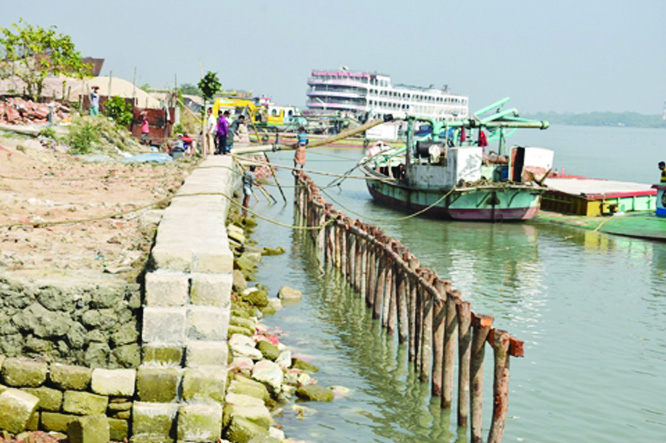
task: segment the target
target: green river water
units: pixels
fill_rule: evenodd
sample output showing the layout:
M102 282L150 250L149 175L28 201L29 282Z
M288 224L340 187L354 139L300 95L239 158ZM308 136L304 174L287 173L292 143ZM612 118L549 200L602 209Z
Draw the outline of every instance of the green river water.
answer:
M444 222L421 217L402 221L395 219L406 214L373 203L362 180L349 179L339 188L331 188L327 200L353 217L352 210L404 243L426 265L453 283L476 312L495 316L495 326L525 341L525 357L511 360L509 416L503 441L546 442L666 442L666 244L612 236L544 223L497 224ZM274 293L284 284L303 290L303 300L264 320L266 324L283 332L281 339L298 356L305 356L321 369L316 376L321 386L341 385L351 389L350 395L329 404L308 403L309 410L301 420L288 404L279 420L289 438L311 442L468 442L468 431L456 429L454 412L440 410L437 399L430 400L429 385L418 383L407 362L407 348L383 332L358 295L349 290L335 273L320 274L308 252L303 234L261 221L253 237L263 246L283 246L287 251L285 255L265 258L257 278ZM625 128L591 128L556 126L546 131L526 131L510 140L556 150L556 167L565 167L568 173L647 183L658 180L657 164L666 131ZM363 154L357 150L327 148L309 151L306 168L334 172L347 171ZM289 203L283 206L276 188L271 190L281 203L271 206L253 199L254 210L285 223L293 223L293 188L285 189ZM492 385L492 354L487 352L485 382L488 395ZM272 162L291 165L291 152L270 154ZM484 427L487 434L492 403L489 395L485 398ZM293 186L293 179L286 170L279 173L282 184ZM329 183L332 177L314 176L320 186Z

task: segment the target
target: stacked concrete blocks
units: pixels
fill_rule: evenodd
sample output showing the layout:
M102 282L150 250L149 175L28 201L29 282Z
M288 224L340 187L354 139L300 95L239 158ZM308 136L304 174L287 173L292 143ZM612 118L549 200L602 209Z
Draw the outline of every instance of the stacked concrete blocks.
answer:
M231 157L214 157L206 160L203 165L190 175L169 208L165 211L151 255L152 270L146 276L142 336L144 349L142 364L137 373L137 392L140 402L135 403L133 411L133 443L158 441L171 442L177 441L198 442L216 441L220 437L222 426L222 408L226 389L228 351L227 336L229 323L233 265L233 255L229 247L225 225L229 203L225 196L231 196L237 183L231 170L233 166Z

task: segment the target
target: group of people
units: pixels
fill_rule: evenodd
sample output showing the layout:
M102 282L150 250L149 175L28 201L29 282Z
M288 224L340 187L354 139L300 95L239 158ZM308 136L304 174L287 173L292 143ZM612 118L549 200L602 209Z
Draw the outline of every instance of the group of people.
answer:
M228 154L233 146L234 138L240 128L245 122L245 116L241 114L231 123L229 123L230 112L227 110L220 110L217 117L214 116L212 108L209 108L207 112L208 118L206 128L206 135L208 150L207 154L224 155Z

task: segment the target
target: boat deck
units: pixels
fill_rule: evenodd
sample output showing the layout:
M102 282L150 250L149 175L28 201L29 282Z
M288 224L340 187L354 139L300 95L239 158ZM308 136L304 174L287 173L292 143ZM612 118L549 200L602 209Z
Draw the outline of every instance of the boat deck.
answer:
M564 213L591 216L616 212L626 212L650 210L654 210L656 190L649 184L577 177L565 177L561 178L548 178L545 183L549 190L544 194L541 207L544 209Z

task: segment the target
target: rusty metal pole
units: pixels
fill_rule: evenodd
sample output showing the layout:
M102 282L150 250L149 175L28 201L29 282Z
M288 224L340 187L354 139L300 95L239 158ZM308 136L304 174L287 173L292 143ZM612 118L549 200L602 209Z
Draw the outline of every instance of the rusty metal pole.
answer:
M482 443L483 438L482 433L482 415L483 393L483 364L485 353L485 344L493 322L493 317L481 315L482 316L474 316L472 320L472 342L470 368L471 386L471 398L470 402L471 424L471 443Z
M458 322L456 305L460 298L460 293L457 291L450 291L450 282L443 282L447 293L445 325L444 352L444 367L442 385L443 385L442 408L450 410L452 403L454 370L457 344L458 340Z
M494 372L493 395L494 401L493 414L488 439L488 443L501 443L505 429L508 407L509 363L510 357L509 353L510 335L505 331L496 330L493 337L494 361Z
M471 334L470 330L471 320L471 306L469 302L465 301L461 301L457 306L459 323L458 348L459 361L458 388L458 406L457 423L459 427L466 427L468 421L470 401L470 369L471 347Z

